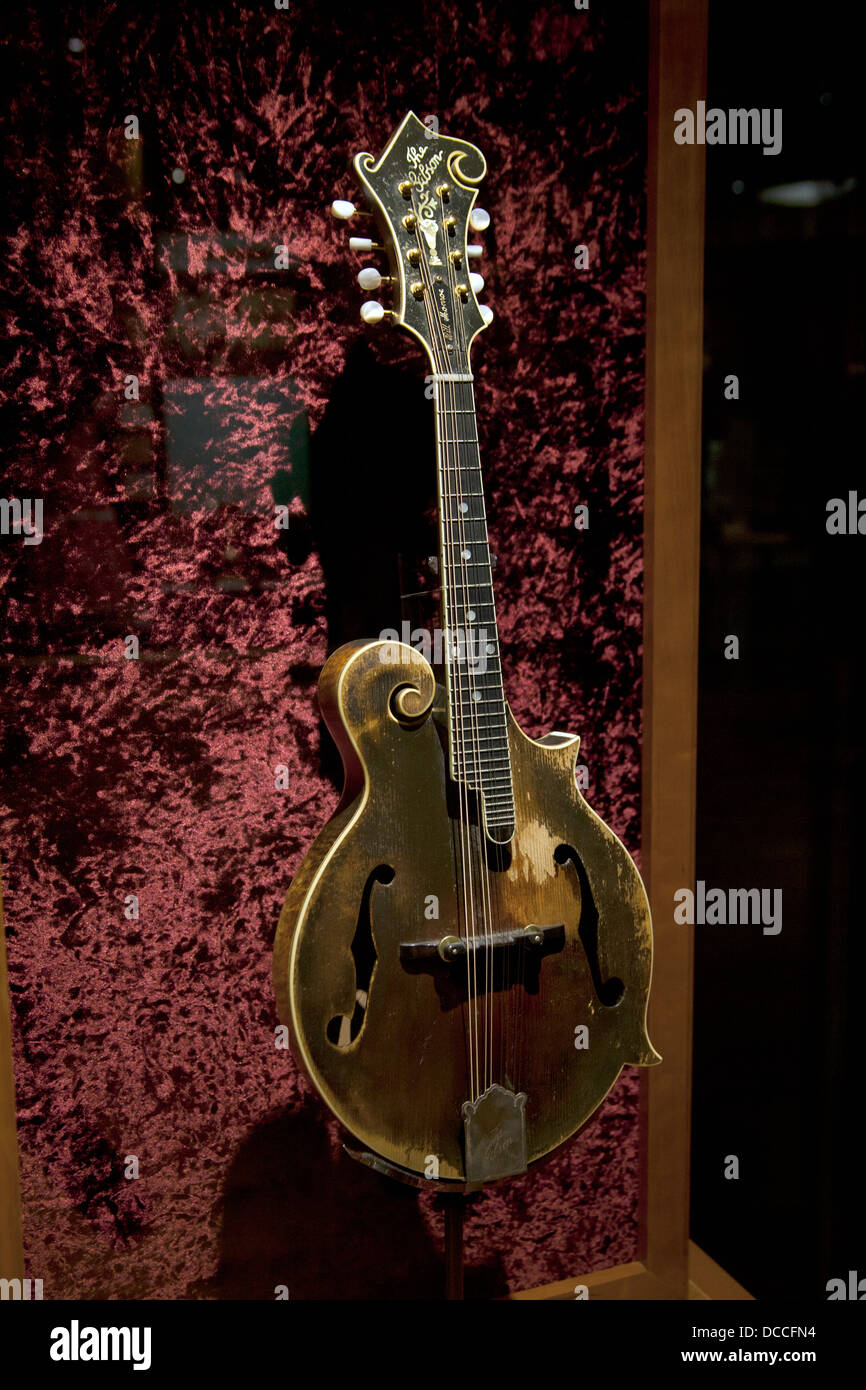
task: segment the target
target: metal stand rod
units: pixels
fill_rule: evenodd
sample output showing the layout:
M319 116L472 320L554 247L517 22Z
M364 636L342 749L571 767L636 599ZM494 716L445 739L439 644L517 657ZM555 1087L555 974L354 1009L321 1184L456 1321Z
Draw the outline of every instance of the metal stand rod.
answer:
M445 1299L451 1301L464 1299L464 1251L463 1236L464 1214L464 1200L462 1196L449 1194L441 1198L444 1210L445 1260Z

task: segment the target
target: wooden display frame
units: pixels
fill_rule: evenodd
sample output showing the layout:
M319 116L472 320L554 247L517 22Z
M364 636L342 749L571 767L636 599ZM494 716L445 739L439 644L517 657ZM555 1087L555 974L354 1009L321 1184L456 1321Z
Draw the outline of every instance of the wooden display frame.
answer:
M692 937L673 922L673 892L693 882L696 767L704 216L704 147L674 144L673 112L705 98L708 0L650 0L647 307L644 679L643 870L653 912L655 951L649 1032L664 1064L641 1074L641 1193L639 1258L632 1263L512 1295L514 1299L572 1299L576 1283L587 1285L592 1299L748 1298L748 1294L688 1240L692 997ZM0 896L0 1278L23 1278L22 1224L8 989Z
M8 985L2 891L2 876L0 876L0 1279L24 1278L24 1261L22 1237L22 1222L17 1135L17 1119L12 1058L10 999Z

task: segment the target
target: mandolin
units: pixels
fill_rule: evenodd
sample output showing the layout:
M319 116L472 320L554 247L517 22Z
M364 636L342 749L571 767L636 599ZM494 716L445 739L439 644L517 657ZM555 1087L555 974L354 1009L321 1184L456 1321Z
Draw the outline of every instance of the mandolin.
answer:
M472 342L493 316L476 298L483 282L468 266L480 249L467 238L490 220L475 204L486 161L472 143L434 133L410 111L378 160L360 152L353 164L380 239L352 238L352 249L387 255L388 275L368 266L357 277L363 289L389 288L392 308L368 300L360 313L368 324L387 318L417 338L429 358L435 407L441 595L441 663L402 641L357 640L331 654L318 682L322 714L343 758L343 799L296 872L280 919L274 952L274 988L296 1061L342 1124L364 1147L358 1157L406 1181L462 1191L524 1171L575 1133L597 1109L625 1065L660 1062L646 1031L652 962L651 918L643 882L625 847L582 797L574 777L579 737L560 733L530 740L517 725L504 695L476 424L471 357ZM335 216L352 215L353 204L336 202Z

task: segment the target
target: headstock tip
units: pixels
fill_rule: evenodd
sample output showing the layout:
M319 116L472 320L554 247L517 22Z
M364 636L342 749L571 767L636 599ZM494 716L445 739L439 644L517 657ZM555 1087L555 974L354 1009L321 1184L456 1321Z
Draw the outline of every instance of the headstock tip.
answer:
M448 169L452 176L468 186L477 186L485 178L487 171L487 162L481 151L475 146L468 142L460 141L453 141L458 147L448 158Z

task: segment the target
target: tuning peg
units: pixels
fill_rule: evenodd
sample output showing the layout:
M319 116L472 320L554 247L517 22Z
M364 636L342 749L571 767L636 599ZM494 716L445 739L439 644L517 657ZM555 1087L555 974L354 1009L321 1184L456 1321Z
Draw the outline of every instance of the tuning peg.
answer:
M489 325L494 316L493 311L486 305L479 306L481 316L485 325Z
M484 288L484 279L481 274L474 272L470 272L469 278L471 286L476 295Z
M360 287L366 291L370 291L377 290L383 284L383 278L380 272L374 267L363 267L357 276L357 281Z
M347 200L334 200L330 206L331 215L338 221L347 221L353 218L368 220L374 215L369 211Z
M370 300L363 303L360 310L360 315L364 323L370 326L378 325L385 317L386 311L382 305L376 301Z
M473 259L480 258L483 253L483 247L479 244L468 244L466 249L467 259Z
M469 221L469 225L472 230L476 232L483 232L490 226L490 216L486 210L480 207L475 207L470 214Z
M355 237L350 237L349 242L349 246L352 251L359 253L367 253L375 251L380 251L384 249L382 245L367 238Z

